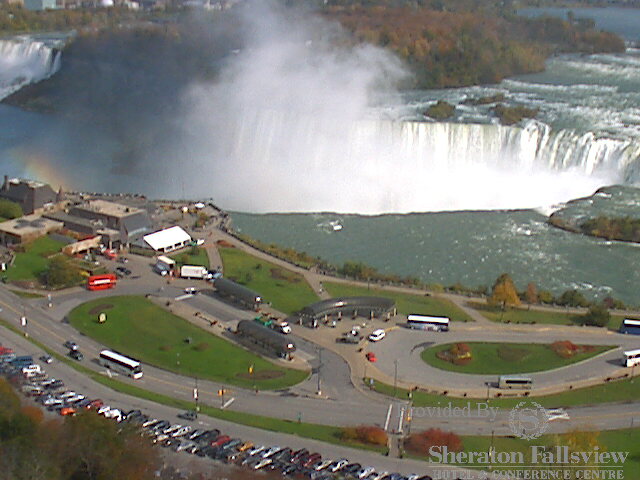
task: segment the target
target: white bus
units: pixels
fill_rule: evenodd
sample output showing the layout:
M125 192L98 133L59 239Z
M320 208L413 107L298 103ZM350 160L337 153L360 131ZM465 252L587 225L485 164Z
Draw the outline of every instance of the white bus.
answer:
M640 348L635 350L627 351L623 352L623 357L622 362L623 366L628 367L632 367L640 363Z
M533 383L532 379L528 377L518 376L500 376L499 379L498 387L502 389L531 389Z
M407 324L408 328L435 331L449 331L449 327L450 319L447 317L439 317L411 314L407 316Z
M135 379L141 378L143 374L140 362L136 360L127 357L121 354L108 350L101 350L99 357L99 364L109 369L122 374L127 375Z

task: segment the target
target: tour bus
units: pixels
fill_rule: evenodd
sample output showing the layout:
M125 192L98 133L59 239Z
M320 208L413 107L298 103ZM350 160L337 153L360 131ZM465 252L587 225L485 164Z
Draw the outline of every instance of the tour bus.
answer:
M625 318L622 323L619 332L626 334L640 334L640 320L632 319Z
M502 389L531 389L533 383L532 379L528 377L516 376L500 376L499 379L498 387Z
M449 331L449 325L450 319L447 317L439 317L411 314L407 316L407 324L408 328L415 329L435 331Z
M87 288L92 291L99 290L109 289L115 287L117 279L115 274L110 273L110 274L93 275L88 277Z
M623 366L628 367L632 367L640 363L640 349L634 349L636 350L627 351L623 352L623 357L622 362Z
M127 375L135 379L141 378L143 374L140 362L136 360L127 357L121 354L108 350L102 350L99 355L99 364L109 369L122 374Z

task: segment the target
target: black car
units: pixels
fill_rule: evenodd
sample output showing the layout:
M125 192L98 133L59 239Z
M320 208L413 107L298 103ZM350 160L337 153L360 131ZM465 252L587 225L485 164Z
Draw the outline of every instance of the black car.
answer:
M197 412L193 411L188 411L180 413L177 416L182 419L192 421L197 419Z
M77 349L75 350L70 350L69 355L72 358L78 361L82 361L84 359L84 355L78 350Z

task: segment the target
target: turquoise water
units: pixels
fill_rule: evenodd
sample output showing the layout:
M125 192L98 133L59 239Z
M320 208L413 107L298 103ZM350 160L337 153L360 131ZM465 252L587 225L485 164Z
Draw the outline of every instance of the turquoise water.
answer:
M347 260L363 261L384 272L416 276L427 282L449 285L459 282L467 286L490 286L501 273L511 273L519 289L524 289L529 282L558 294L568 289L576 288L592 297L601 298L610 295L632 304L640 304L637 287L640 277L640 246L604 241L565 232L546 225L546 215L534 211L472 212L369 216L317 214L260 215L235 213L231 216L237 230L261 240L291 247L339 264ZM344 227L338 232L327 226L330 221L338 221Z

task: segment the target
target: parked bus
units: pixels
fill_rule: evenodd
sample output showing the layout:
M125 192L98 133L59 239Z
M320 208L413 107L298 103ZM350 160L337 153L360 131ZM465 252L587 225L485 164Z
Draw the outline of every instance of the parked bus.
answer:
M122 374L127 375L135 379L141 378L143 374L140 362L138 361L115 352L107 350L102 350L99 355L99 364L109 369Z
M117 279L115 274L110 273L110 274L93 275L88 277L87 288L92 291L99 290L109 289L115 287Z
M532 379L528 377L516 376L500 376L499 379L498 387L502 389L531 389L533 383Z
M636 350L627 351L623 352L623 357L622 362L623 366L628 367L632 367L640 363L640 349L634 349Z
M622 323L619 332L626 334L640 334L640 320L632 319L625 318Z
M439 317L411 314L407 316L407 324L408 328L415 329L435 331L449 331L449 325L450 319L447 317Z

